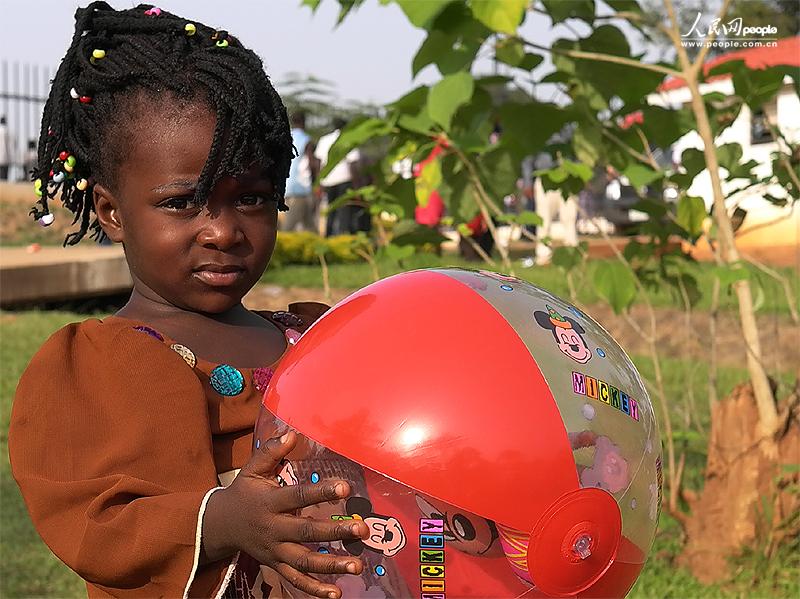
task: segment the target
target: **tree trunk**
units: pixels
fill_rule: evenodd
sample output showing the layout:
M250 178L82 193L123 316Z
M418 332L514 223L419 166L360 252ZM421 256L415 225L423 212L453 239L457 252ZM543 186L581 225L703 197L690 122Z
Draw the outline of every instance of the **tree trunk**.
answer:
M679 559L703 583L717 582L729 576L728 559L747 547L769 553L777 528L786 518L800 509L800 496L786 489L786 477L798 478L798 472L783 472L783 465L796 464L800 449L800 428L796 408L789 415L782 433L775 443L778 455L777 460L763 443L752 385L746 383L736 387L728 398L715 403L712 408L708 458L703 491L690 503L691 513L685 527L686 543ZM788 531L790 536L799 531Z
M775 432L778 422L777 410L774 397L763 362L758 329L756 322L751 290L748 280L744 279L733 283L734 290L736 294L742 331L747 351L747 364L754 391L754 397L758 410L758 419L763 437L768 437ZM741 260L735 243L733 229L725 204L713 135L706 110L695 73L691 73L686 80L691 93L692 107L697 123L697 130L703 142L706 165L711 178L713 197L713 214L719 231L720 257L725 265L735 265Z

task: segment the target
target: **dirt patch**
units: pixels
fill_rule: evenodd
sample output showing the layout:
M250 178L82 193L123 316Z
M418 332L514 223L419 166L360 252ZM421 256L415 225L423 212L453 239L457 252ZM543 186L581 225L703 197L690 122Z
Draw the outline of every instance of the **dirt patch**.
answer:
M656 310L658 347L662 356L707 361L709 353L709 314L705 312L693 313L687 323L685 314L676 309L660 308ZM765 363L772 369L779 371L796 369L800 363L800 326L794 325L788 316L768 315L757 318L761 331L762 349ZM272 310L285 309L289 303L300 301L315 301L332 304L347 296L353 290L341 289L332 289L331 300L326 302L322 289L294 287L285 288L272 285L258 285L244 299L245 305L252 309L265 309ZM746 362L746 349L743 342L737 314L733 312L720 313L717 330L719 366L743 367ZM644 355L648 354L648 346L624 317L615 315L609 306L599 304L586 307L586 312L607 329L626 351L633 354ZM648 331L649 321L645 307L637 305L632 309L631 319L644 329Z

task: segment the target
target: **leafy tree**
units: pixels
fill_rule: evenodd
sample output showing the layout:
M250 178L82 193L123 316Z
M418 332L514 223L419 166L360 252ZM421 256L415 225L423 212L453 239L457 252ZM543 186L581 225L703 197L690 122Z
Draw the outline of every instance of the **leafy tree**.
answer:
M668 286L689 310L700 295L690 259L669 244L677 237L692 245L704 236L715 249L720 289L729 289L736 296L757 414L757 429L763 450L774 457L787 417L780 414L763 359L755 314L753 287L737 247L732 219L744 216L730 205L742 191L780 187L780 193L763 197L784 206L800 198L800 149L774 129L777 145L769 175L758 176L755 161L744 162L739 144L716 145L719 134L732 124L744 106L756 112L782 88L785 75L794 79L796 93L800 76L796 68L778 66L758 71L747 70L742 61L725 62L708 75L731 74L735 93L731 98L700 91L711 46L701 47L693 58L681 43L682 26L673 0L663 0L662 11L643 10L635 0L578 1L476 0L395 0L412 24L428 33L412 61L413 74L433 63L442 76L434 85L420 85L386 107L386 115L361 118L349 125L331 151L333 165L351 149L377 137L387 140L387 156L375 172L371 191L364 196L380 209L390 206L406 230L413 230L413 210L433 187L439 190L453 225L466 234L466 223L480 213L495 235L494 220L505 220L517 226L536 221L534 214L504 215L499 202L514 189L521 159L531 154L550 153L555 166L537 172L546 188L557 188L566 196L579 192L589 182L595 168L611 165L644 192L637 208L651 215L641 229L647 241L629 243L623 253L614 247L618 260L595 270L594 285L616 311L624 314L637 298L646 304L651 318L649 328L630 321L648 342L655 369L654 392L661 407L667 442L668 510L680 518L681 470L660 369L655 318L647 291L655 286ZM546 53L555 68L535 81L557 86L569 100L566 104L546 103L525 94L498 100L497 85L511 84L516 76L530 79ZM647 62L633 52L625 32L632 27L642 32L657 31L672 44L674 58L669 62ZM522 36L520 27L531 10L546 13L554 26L564 22L573 34L546 45ZM676 108L649 105L648 98L667 77L683 79L690 94L689 104ZM652 149L669 147L690 130L699 133L704 148L684 151L680 170L662 167ZM418 163L438 145L443 151L413 182L402 180L388 167L396 160L408 156ZM477 54L487 52L510 69L514 76L484 76L471 73ZM685 191L703 170L710 174L714 206L708 214L702 198L693 197ZM363 0L340 0L342 19ZM513 273L513 267L503 246L497 245L504 270ZM732 0L722 0L715 18L728 18ZM489 142L494 123L501 123L504 132L497 144ZM561 255L558 267L569 270L582 261ZM590 27L588 35L579 35L569 24L580 20ZM669 187L679 192L676 203L665 202L663 191ZM574 133L566 142L554 135L567 127ZM624 124L628 115L639 115L632 126Z

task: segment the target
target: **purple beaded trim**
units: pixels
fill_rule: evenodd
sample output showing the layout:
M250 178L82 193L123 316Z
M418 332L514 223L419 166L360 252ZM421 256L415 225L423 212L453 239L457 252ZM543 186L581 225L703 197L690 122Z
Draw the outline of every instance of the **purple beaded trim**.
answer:
M164 340L163 336L155 330L147 326L139 325L133 327L134 330L145 333L156 339L160 341Z

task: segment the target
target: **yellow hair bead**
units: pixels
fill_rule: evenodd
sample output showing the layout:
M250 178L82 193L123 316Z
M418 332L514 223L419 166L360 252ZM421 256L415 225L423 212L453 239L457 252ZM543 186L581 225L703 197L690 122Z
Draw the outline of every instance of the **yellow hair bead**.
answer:
M222 48L228 47L229 44L227 40L223 39L222 40L218 40L216 43L216 46Z
M76 188L81 191L83 191L87 189L88 185L88 181L85 179L81 179L76 182Z
M196 25L193 23L187 23L184 28L185 31L188 36L191 36L195 35L196 31Z
M105 58L106 54L105 50L101 49L94 49L92 53L92 57L97 60L101 60L101 59Z

